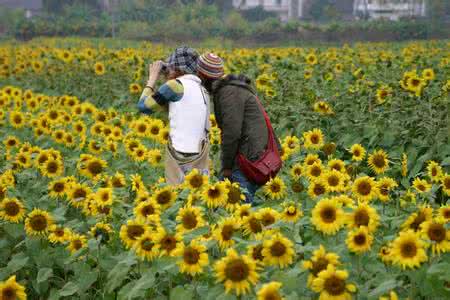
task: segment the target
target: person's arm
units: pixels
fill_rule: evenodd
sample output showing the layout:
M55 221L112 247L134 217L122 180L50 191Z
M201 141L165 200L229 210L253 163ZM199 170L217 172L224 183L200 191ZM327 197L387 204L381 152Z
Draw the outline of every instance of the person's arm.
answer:
M242 128L244 119L245 99L236 94L235 88L224 88L221 92L220 110L221 114L220 118L222 122L222 163L223 175L227 177L231 176L231 172L238 150L242 132Z

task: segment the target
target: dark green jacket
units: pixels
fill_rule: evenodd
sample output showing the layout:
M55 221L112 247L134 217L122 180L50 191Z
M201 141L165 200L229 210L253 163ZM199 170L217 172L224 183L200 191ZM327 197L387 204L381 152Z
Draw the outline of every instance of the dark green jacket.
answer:
M221 159L223 169L237 169L236 158L239 152L252 161L257 160L265 150L268 140L268 131L263 114L256 101L256 93L250 85L249 79L246 83L246 78L230 75L214 83L212 90L215 116L219 127L222 131Z

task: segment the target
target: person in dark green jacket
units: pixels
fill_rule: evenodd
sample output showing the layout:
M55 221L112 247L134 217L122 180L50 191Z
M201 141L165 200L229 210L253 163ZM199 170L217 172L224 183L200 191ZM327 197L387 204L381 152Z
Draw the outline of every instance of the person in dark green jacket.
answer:
M262 111L256 100L256 93L251 84L250 79L243 75L229 75L220 78L218 74L223 73L223 64L219 57L209 53L201 56L197 63L198 76L202 79L204 85L211 95L214 103L214 112L218 126L222 132L221 156L222 170L223 177L228 178L233 182L238 182L242 188L247 189L246 198L246 202L252 203L256 192L260 186L248 180L248 179L239 168L237 161L237 157L238 153L242 153L245 157L252 161L257 160L264 152L267 146L268 140L268 131L264 116ZM222 72L219 71L222 66Z

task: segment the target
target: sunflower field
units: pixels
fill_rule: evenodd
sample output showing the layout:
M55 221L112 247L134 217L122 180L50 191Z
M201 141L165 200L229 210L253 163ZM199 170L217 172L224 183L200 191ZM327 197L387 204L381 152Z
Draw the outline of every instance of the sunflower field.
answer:
M213 300L252 299L450 299L450 87L450 41L433 41L398 44L358 44L339 47L232 49L211 49L225 59L227 73L245 73L251 77L268 111L281 142L284 165L279 175L259 190L253 206L245 203L245 196L238 184L218 180L221 134L212 114L210 178L192 170L179 187L168 186L164 180L164 153L169 131L167 117L161 112L150 116L138 114L136 105L146 79L148 64L167 55L172 48L155 44L105 40L39 38L27 43L8 41L0 45L0 299L208 299Z

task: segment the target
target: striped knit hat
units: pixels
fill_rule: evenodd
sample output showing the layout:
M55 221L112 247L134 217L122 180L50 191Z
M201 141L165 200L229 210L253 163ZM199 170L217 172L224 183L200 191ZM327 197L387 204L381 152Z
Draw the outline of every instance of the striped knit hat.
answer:
M213 79L217 79L221 78L224 74L224 67L223 60L218 56L212 53L206 53L202 55L198 58L197 65L197 72L203 75L208 78Z

